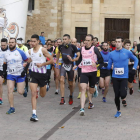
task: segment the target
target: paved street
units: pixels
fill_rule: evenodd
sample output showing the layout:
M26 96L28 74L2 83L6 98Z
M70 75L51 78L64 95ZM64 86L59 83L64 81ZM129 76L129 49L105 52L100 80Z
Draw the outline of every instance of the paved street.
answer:
M134 84L134 95L130 96L128 93L127 102L128 105L125 109L121 104L122 117L117 119L113 117L116 112L116 108L114 102L114 95L113 91L112 86L110 86L109 93L107 97L107 104L101 101L102 97L101 93L97 98L93 98L95 108L91 110L88 109L88 102L86 105L85 112L85 116L79 116L80 102L77 98L78 92L78 88L77 87L74 93L74 102L71 107L68 103L68 99L69 91L66 83L65 90L65 94L66 92L65 99L67 104L61 106L59 105L60 99L60 94L55 96L54 82L52 78L51 84L51 88L47 94L45 98L38 97L37 113L39 121L35 123L29 121L32 113L31 104L31 99L30 90L27 98L25 98L17 93L14 93L14 98L16 113L11 115L7 115L6 112L9 108L9 104L7 98L7 86L4 86L4 93L3 98L4 104L0 108L0 140L47 140L45 139L52 140L140 140L140 95L137 91L138 84Z

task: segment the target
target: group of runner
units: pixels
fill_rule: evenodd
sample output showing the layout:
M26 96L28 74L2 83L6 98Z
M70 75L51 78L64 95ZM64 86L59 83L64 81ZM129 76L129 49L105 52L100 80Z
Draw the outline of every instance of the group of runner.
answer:
M117 110L115 117L117 118L121 116L120 105L120 97L125 108L127 105L126 101L127 91L127 87L129 88L129 92L132 96L133 92L133 87L132 83L134 79L136 72L138 64L138 60L135 52L130 50L131 45L131 41L127 39L123 41L122 37L118 37L112 41L112 45L111 48L107 42L102 42L101 46L97 44L98 38L90 34L86 35L84 42L81 43L81 47L76 38L71 39L69 34L63 35L63 41L59 38L54 41L54 45L52 47L51 39L47 41L46 45L40 45L39 35L35 34L31 36L30 45L31 49L28 50L27 46L22 45L22 40L20 39L10 38L9 42L6 38L1 39L0 62L0 105L4 104L2 98L3 88L3 80L7 78L8 97L10 108L5 114L10 114L15 113L13 91L17 90L19 94L24 95L22 96L27 97L28 87L28 80L31 92L32 114L30 121L38 121L36 110L38 94L39 92L41 97L45 96L50 87L51 70L54 69L54 77L56 89L55 92L56 95L60 93L61 95L60 105L65 105L65 84L67 79L70 93L69 96L69 105L73 105L73 97L75 86L76 80L78 79L79 92L78 99L80 99L81 106L80 113L81 117L85 115L85 105L86 97L88 97L89 102L88 109L92 109L94 106L92 101L92 97L98 97L98 87L102 90L103 96L102 101L107 102L106 98L109 88L110 80L110 76L113 83L113 87L115 95L115 103ZM60 91L58 90L60 85Z

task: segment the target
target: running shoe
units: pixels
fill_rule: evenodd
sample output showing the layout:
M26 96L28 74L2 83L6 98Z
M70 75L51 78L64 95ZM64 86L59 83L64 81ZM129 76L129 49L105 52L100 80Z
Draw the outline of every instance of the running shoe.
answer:
M69 96L69 105L72 105L73 103L73 97L71 96Z
M55 94L58 94L58 91L56 91Z
M89 109L95 108L94 107L93 103L89 102L88 110Z
M81 92L79 92L79 94L77 98L78 99L80 99L81 95Z
M34 122L38 121L38 119L37 115L33 114L32 113L32 118L31 116L30 121L34 121Z
M3 103L3 102L0 98L0 105L4 104Z
M137 84L135 83L137 83L135 79L134 78L133 83Z
M106 98L104 96L102 99L103 102L106 102Z
M17 88L15 87L13 92L17 92Z
M93 95L93 97L96 97L94 98L98 97L98 93L97 86L95 86L95 91Z
M25 87L23 96L26 97L27 97L27 89Z
M60 106L61 105L62 105L66 104L64 98L61 98Z
M80 111L80 116L84 116L85 112L83 108L81 108Z
M105 89L102 89L102 94L104 94Z
M133 88L130 88L129 91L130 95L134 94L133 93Z
M14 107L10 107L9 111L6 112L6 114L10 114L15 113L15 108Z
M122 103L125 108L127 105L126 100L122 100Z
M117 111L117 113L113 116L116 118L120 117L121 116L121 112Z

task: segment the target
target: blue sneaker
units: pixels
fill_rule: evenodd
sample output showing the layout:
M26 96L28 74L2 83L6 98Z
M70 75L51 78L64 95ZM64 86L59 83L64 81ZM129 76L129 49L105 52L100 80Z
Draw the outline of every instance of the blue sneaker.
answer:
M15 113L15 108L14 107L10 107L9 111L6 112L6 114L10 114Z
M116 118L120 117L121 116L121 112L117 111L117 113L113 116Z
M32 113L32 118L31 116L30 121L34 121L34 122L38 121L37 115L33 114Z
M93 97L96 97L94 98L98 97L98 93L97 86L95 86L95 91L93 95L92 93Z
M85 112L83 108L81 108L80 111L80 116L84 116Z
M27 97L27 89L25 87L23 96L26 97Z
M0 105L4 104L3 103L3 102L0 98Z
M15 87L13 92L17 92L17 88Z
M106 102L106 98L104 96L102 99L103 102Z

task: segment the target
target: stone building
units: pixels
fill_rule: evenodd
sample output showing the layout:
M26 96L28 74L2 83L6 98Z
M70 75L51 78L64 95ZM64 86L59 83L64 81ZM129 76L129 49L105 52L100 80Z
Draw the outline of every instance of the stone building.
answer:
M70 34L72 37L76 37L79 41L83 40L86 34L90 33L99 38L99 42L110 40L117 36L121 36L124 38L128 38L132 41L136 40L137 42L140 35L140 0L34 0L34 10L30 11L27 18L26 40L30 38L31 35L35 33L40 34L41 30L45 32L46 39L51 38L49 39L54 39L58 37L62 37L66 33Z

